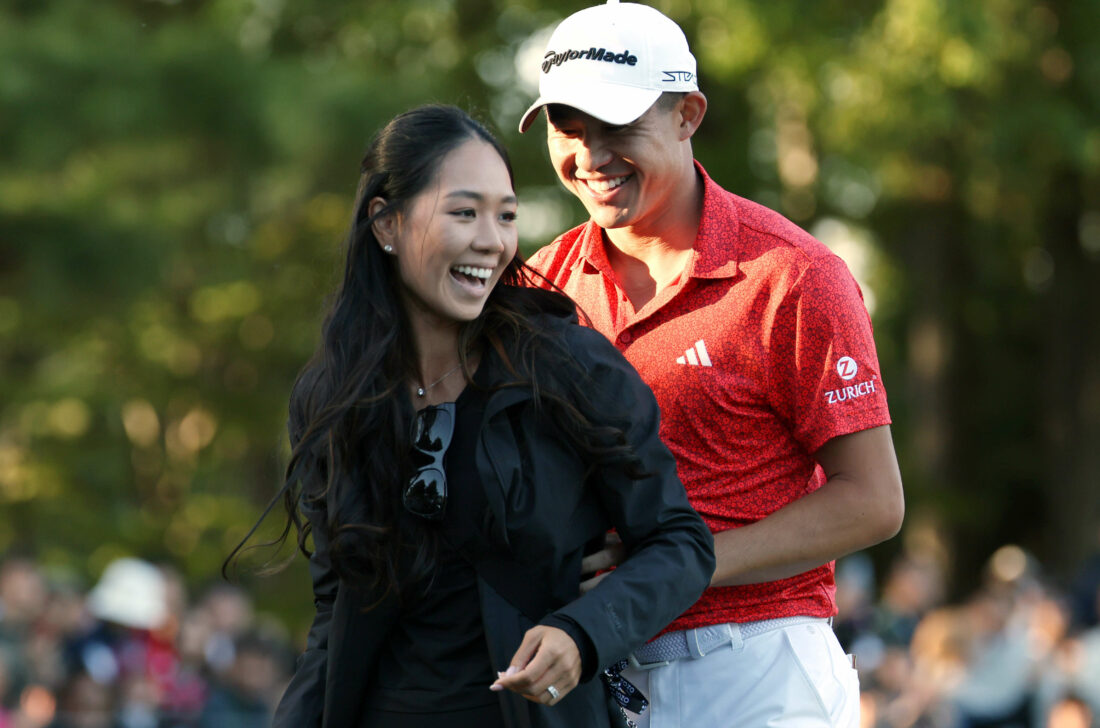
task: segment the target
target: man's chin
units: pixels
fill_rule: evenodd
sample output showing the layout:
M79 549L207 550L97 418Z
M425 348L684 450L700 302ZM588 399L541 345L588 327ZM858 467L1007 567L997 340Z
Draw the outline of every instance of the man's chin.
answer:
M631 217L629 211L619 208L611 208L606 206L588 205L587 208L590 218L599 226L604 229L614 229L629 226Z

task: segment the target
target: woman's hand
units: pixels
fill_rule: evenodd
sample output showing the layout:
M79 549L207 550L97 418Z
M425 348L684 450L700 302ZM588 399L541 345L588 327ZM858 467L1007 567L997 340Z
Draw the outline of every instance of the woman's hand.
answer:
M577 685L581 672L581 662L579 650L572 638L564 631L554 627L539 625L527 631L521 644L511 661L507 671L498 674L498 679L489 687L496 692L507 688L531 701L548 705L555 704Z

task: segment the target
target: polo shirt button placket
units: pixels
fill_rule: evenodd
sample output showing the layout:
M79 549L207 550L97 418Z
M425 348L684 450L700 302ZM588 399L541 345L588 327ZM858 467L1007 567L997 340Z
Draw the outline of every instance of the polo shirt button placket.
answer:
M623 331L619 336L619 341L623 344L628 344L632 340L632 336L630 331Z

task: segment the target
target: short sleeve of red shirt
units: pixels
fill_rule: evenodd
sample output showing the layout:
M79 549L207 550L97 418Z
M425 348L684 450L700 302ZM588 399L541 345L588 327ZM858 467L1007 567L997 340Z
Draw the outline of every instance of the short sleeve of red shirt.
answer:
M814 452L832 437L858 431L889 422L886 397L873 344L871 324L860 290L843 262L830 253L815 260L795 282L779 307L771 328L769 388L776 411L789 422L795 439L809 452Z

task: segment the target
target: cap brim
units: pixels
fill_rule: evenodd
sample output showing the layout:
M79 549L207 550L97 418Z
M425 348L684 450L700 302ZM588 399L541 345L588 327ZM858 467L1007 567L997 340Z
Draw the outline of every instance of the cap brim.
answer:
M588 83L583 88L575 87L564 89L559 93L542 93L539 97L525 112L519 124L519 130L522 134L529 129L541 109L548 104L562 104L579 110L609 124L618 125L629 124L643 115L661 95L662 91L631 87L618 84Z

